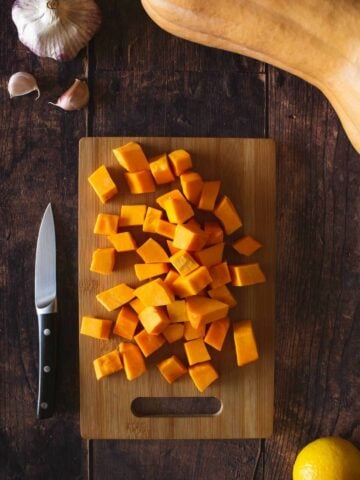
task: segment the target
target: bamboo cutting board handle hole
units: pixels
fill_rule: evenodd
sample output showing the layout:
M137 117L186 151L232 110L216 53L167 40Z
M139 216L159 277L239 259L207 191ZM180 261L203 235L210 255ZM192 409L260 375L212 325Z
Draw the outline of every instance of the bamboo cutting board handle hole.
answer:
M160 416L167 417L217 416L222 412L223 406L221 401L215 397L136 397L131 403L131 410L134 416L139 417L158 417Z

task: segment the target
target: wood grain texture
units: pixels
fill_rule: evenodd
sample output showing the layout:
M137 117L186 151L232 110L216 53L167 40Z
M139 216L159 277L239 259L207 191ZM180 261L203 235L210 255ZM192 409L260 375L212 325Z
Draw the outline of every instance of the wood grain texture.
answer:
M109 341L102 342L80 335L80 417L82 434L85 438L156 439L256 438L270 436L272 429L273 403L273 341L275 294L275 158L274 145L271 140L191 138L141 138L87 138L80 141L79 180L79 320L85 315L116 320L117 311L109 313L96 301L95 294L119 283L126 283L133 287L140 285L134 274L133 264L141 261L136 253L118 255L116 271L105 277L89 271L92 253L96 248L108 245L107 238L92 233L98 212L119 213L121 205L145 203L156 207L155 197L178 186L179 182L159 188L154 194L130 195L123 174L111 150L130 141L139 141L149 157L183 147L192 154L194 168L205 180L220 179L222 193L229 195L241 216L244 226L241 233L251 233L265 246L250 259L260 263L267 277L267 283L246 288L232 288L239 305L228 314L233 321L248 318L253 321L260 354L260 360L240 370L236 365L231 331L221 354L210 349L213 362L220 375L220 380L207 389L204 395L199 393L187 375L170 386L162 379L155 365L173 351L186 363L182 345L178 343L172 348L164 348L147 359L148 373L135 381L129 383L122 372L100 382L96 380L91 362L99 356L117 347L121 338L115 336ZM131 402L138 397L193 397L214 396L222 401L223 409L219 415L209 416L135 417L131 411ZM119 186L119 194L103 207L86 179L102 163L108 167ZM226 257L231 264L249 262L231 249L231 242L241 234L237 232L227 239ZM134 226L133 232L139 246L150 236ZM164 238L153 235L157 240L166 245Z

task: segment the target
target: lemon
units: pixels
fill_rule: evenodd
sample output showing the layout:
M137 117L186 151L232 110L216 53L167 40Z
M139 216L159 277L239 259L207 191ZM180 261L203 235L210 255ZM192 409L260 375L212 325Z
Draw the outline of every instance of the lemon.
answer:
M295 461L293 469L293 480L360 480L360 451L350 442L338 437L325 437L316 440L310 443L301 450Z

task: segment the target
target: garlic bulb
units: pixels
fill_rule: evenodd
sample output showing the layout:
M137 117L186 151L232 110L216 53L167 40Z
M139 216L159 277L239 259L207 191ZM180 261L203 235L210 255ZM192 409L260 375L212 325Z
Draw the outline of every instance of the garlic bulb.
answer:
M100 26L101 22L101 15L99 9L94 0L16 0L13 5L12 12L12 18L17 28L20 41L39 57L50 57L58 61L65 61L73 59L81 49L87 45Z
M78 110L86 106L89 100L89 90L86 82L76 79L73 85L66 91L60 96L56 103L49 102L51 104L59 107L64 110L69 111Z
M12 98L17 96L21 96L37 90L37 94L36 101L40 96L40 91L36 80L34 76L26 72L17 72L10 77L8 84L8 90L11 99Z

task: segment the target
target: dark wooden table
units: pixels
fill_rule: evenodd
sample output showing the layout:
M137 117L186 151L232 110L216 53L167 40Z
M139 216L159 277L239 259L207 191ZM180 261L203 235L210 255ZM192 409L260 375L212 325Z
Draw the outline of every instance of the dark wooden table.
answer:
M318 436L339 435L359 443L359 390L356 385L359 365L360 185L360 159L348 141L331 106L315 88L280 70L241 56L196 45L173 37L162 31L147 17L138 0L102 0L103 29L75 61L62 64L35 56L19 43L11 17L11 0L3 0L0 21L0 156L1 180L0 203L1 232L0 283L1 292L0 355L0 479L69 480L83 478L136 480L289 479L296 452L305 444ZM277 141L277 295L275 407L274 435L268 440L200 441L82 441L79 434L78 338L77 315L77 154L79 138L86 136L142 135L271 137ZM34 252L40 218L49 200L54 206L57 224L59 293L61 312L57 406L55 418L40 422L35 419L37 384L37 324L33 299ZM88 78L92 98L88 109L70 114L47 104L70 86L75 77ZM38 79L42 94L37 103L31 95L9 101L6 80L19 69L32 72Z

